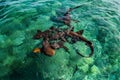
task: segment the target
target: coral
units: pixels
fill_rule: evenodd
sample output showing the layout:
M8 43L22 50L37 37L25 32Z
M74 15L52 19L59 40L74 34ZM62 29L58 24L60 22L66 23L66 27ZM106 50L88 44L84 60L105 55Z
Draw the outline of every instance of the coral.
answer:
M98 67L94 65L91 67L91 71L93 75L97 75L100 74L100 71Z
M4 48L6 46L5 42L7 38L7 36L5 35L0 35L0 46L1 44L0 48Z

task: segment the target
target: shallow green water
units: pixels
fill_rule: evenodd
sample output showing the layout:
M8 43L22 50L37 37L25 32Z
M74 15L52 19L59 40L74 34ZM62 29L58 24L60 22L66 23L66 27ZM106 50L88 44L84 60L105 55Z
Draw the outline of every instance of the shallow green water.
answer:
M16 0L12 1L10 0L2 1L0 0L0 80L120 80L120 44L120 0L83 0L73 0L75 1L69 0L28 0ZM75 29L73 30L76 31L83 29L84 31L83 36L85 37L93 43L95 51L93 56L89 58L84 58L76 54L75 49L74 51L73 46L77 46L78 49L79 47L80 52L86 53L90 52L89 51L86 46L82 42L78 42L74 44L65 43L65 44L69 49L70 53L66 52L64 49L60 49L56 50L56 54L54 56L50 57L43 54L40 54L36 56L34 55L29 55L36 46L41 41L37 40L33 40L32 37L36 32L39 29L43 31L49 29L52 25L56 24L50 20L51 15L52 16L56 16L56 11L60 9L60 10L64 11L71 7L73 7L84 4L82 7L71 12L71 18L81 21L78 23L71 22Z

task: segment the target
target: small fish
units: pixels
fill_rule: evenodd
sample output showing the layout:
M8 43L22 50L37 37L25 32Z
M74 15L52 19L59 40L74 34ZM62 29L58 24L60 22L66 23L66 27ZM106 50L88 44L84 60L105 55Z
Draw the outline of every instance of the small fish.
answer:
M35 48L33 51L33 53L37 54L41 52L41 49L39 48Z

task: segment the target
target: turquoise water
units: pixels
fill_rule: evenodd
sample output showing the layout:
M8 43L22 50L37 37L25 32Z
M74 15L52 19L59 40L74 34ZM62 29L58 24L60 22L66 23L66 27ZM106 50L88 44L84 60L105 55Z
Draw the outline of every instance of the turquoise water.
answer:
M0 0L0 80L120 80L120 24L120 0L73 0L75 1L69 0L12 0L14 1L9 0L3 1ZM52 16L57 16L56 11L60 10L64 11L69 8L72 7L78 6L79 5L84 5L77 9L71 12L71 18L81 21L78 23L71 22L74 27L74 31L77 31L83 29L84 31L83 36L85 37L93 43L95 51L93 56L89 58L85 58L80 56L76 54L75 49L74 51L73 46L76 46L80 51L81 52L85 53L89 52L89 51L85 45L81 42L80 41L74 44L65 43L65 44L69 49L70 53L66 52L63 48L56 50L56 54L54 56L50 57L43 54L40 54L36 56L30 54L32 51L41 40L33 40L32 38L38 29L43 31L49 29L52 25L56 24L50 20L51 15Z

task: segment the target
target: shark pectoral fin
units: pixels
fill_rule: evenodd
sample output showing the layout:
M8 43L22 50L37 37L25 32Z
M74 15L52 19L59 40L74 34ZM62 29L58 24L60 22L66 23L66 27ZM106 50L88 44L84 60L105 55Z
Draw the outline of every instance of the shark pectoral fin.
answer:
M82 35L84 31L85 30L82 30L75 32L80 35Z

